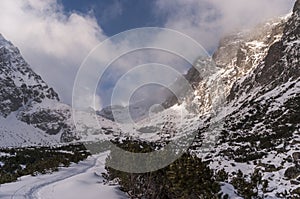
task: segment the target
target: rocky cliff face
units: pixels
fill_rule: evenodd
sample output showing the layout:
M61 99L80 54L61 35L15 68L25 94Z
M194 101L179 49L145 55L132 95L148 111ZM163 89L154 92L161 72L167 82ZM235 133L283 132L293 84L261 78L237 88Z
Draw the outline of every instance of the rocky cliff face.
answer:
M58 96L51 87L50 89L47 84L42 80L40 76L33 72L29 66L22 57L18 49L0 35L0 75L1 79L0 83L1 87L0 94L0 115L6 117L11 113L20 109L20 108L32 103L41 103L45 99L55 100L58 101Z
M299 43L300 33L299 22L300 24L299 9L295 3L294 11L292 15L285 24L284 28L283 35L280 40L277 41L270 46L266 55L260 63L258 67L248 76L244 79L235 83L234 87L230 93L229 100L233 99L240 95L242 91L247 93L256 87L265 87L268 85L265 91L261 91L260 94L265 93L269 88L269 90L273 89L279 85L288 81L297 79L300 76L299 71Z
M60 102L57 93L43 81L41 77L34 72L23 58L17 47L0 35L0 136L2 140L0 146L16 146L41 145L45 144L48 145L77 140L87 141L104 140L113 138L120 135L120 131L114 123L100 116L95 116L99 121L100 125L96 124L90 124L89 118L94 110L89 110L83 111L73 110L70 106ZM75 127L72 112L76 111L78 122Z
M280 39L283 33L285 18L281 18L279 19L272 20L264 24L257 26L254 30L250 30L235 34L230 35L222 39L217 50L213 55L213 61L216 66L220 68L216 75L215 79L211 80L213 85L203 81L199 83L198 87L196 87L196 95L200 104L204 104L208 99L202 94L208 92L211 88L217 86L213 84L218 84L227 97L233 85L238 79L246 75L258 66L259 63L263 60L267 53L269 48Z
M43 81L42 78L33 71L23 58L19 51L12 43L8 41L0 34L0 116L6 118L12 114L19 120L37 128L50 135L61 135L61 141L69 141L73 139L72 132L72 127L65 122L70 116L70 107L59 103L59 99L58 94Z
M232 34L223 38L220 42L219 47L213 55L211 60L200 58L195 62L194 67L189 70L185 76L192 86L195 92L191 95L186 95L186 91L182 89L182 100L178 99L174 96L170 97L164 104L165 107L169 107L180 101L188 101L188 104L192 104L192 108L197 110L199 114L204 114L210 111L218 102L213 100L225 101L222 99L229 95L234 83L240 78L245 76L253 70L260 64L267 54L270 47L280 40L283 34L284 29L287 17L280 18L271 20L266 23L258 25L254 30L248 30L238 33ZM214 68L213 72L208 70ZM205 73L209 71L209 75Z
M219 130L219 138L208 154L204 154L197 149L200 144L207 136L209 123L200 130L199 136L191 149L199 156L210 162L210 166L217 171L224 169L229 175L226 181L234 185L236 192L245 197L280 198L298 198L300 187L298 156L300 147L300 63L300 9L298 0L294 7L292 15L280 21L269 23L261 27L270 27L272 28L258 29L246 39L241 39L243 33L225 38L214 56L217 65L225 69L226 76L222 75L226 86L227 98L219 117L222 124ZM254 182L252 178L254 174L259 174L260 183ZM241 177L245 180L237 182ZM198 91L202 92L201 86Z

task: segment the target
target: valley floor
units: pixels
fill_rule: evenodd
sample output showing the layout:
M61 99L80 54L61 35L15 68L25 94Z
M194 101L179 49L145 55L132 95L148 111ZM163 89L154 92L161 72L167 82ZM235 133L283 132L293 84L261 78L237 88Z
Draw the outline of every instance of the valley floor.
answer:
M19 199L27 198L31 199L35 198L42 199L54 199L58 198L71 199L82 199L80 198L97 199L102 198L119 199L128 198L124 193L119 190L117 186L111 186L104 184L104 180L100 173L105 172L105 159L109 153L105 152L98 155L89 156L88 159L77 164L73 164L67 168L62 168L57 172L51 174L41 175L35 177L31 176L27 176L21 177L18 181L13 183L3 184L0 187L0 199L10 199L14 198Z

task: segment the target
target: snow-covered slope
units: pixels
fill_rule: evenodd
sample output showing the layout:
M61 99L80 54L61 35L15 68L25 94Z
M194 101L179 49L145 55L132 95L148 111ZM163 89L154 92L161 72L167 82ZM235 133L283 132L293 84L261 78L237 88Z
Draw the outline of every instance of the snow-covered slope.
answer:
M0 34L0 83L1 87L0 94L0 115L6 117L11 113L33 104L41 103L44 99L48 99L58 101L58 96L51 87L50 89L47 84L42 80L40 76L33 72L32 70L26 62L22 57L19 51L13 44L6 40Z
M0 146L3 147L18 147L23 146L23 147L35 145L47 145L45 146L58 144L60 141L60 135L52 136L49 135L44 132L16 119L15 115L11 114L6 118L0 117Z
M103 178L101 173L105 173L105 159L109 153L106 152L90 157L86 160L77 164L73 164L68 168L62 168L57 172L36 177L30 176L22 176L19 181L2 185L0 189L0 198L4 199L17 198L29 198L52 199L56 198L73 199L79 199L83 198L94 199L100 198L115 199L119 199L128 198L128 196L117 189L117 186L112 186L104 183L105 181Z
M192 95L186 95L186 91L182 90L184 101L193 102L193 109L197 107L199 114L204 114L210 111L216 103L214 100L218 100L225 101L217 98L227 97L235 81L251 72L264 58L266 55L270 46L280 39L283 33L284 26L288 16L280 18L274 19L258 26L253 30L246 30L242 32L232 34L223 38L220 42L219 47L213 55L211 60L199 58L185 76L185 77L190 83L195 91ZM175 104L177 101L175 95L166 101L164 105L165 107L169 107ZM216 71L208 71L211 69L216 69ZM204 78L208 76L210 78Z
M219 53L223 52L226 56L218 56L217 64L224 63L224 68L233 66L238 69L243 67L239 75L231 76L238 81L230 81L235 84L229 90L225 106L219 114L219 118L222 123L219 140L210 150L209 154L204 154L196 148L200 144L196 142L191 150L210 163L211 168L217 171L223 169L229 174L227 182L232 183L240 176L248 182L252 180L251 176L255 173L261 175L260 181L261 183L249 190L253 197L256 195L265 198L298 198L300 189L299 172L300 168L298 163L300 151L299 139L300 135L300 33L300 1L298 0L295 5L292 15L288 16L283 23L275 23L273 31L262 37L273 42L267 43L260 41L247 41L249 51L243 50L242 54L247 55L242 57L244 61L238 68L239 53L235 55L234 63L228 62L226 52L230 52L231 46L224 46ZM200 131L197 142L201 142L208 132L205 126ZM241 184L235 186L236 192L248 189ZM249 67L245 60L250 60ZM271 34L277 31L281 34ZM234 39L229 43L235 43ZM251 57L255 58L251 62Z
M61 104L59 101L58 94L43 81L42 78L33 71L23 58L19 50L10 42L0 35L0 121L0 133L3 139L1 139L2 143L1 146L18 146L44 144L55 144L58 142L71 140L73 136L71 132L72 131L72 127L65 123L66 118L70 117L70 108L66 105Z
M72 111L71 107L60 102L58 94L43 81L41 77L34 72L23 58L18 48L8 41L0 34L0 135L1 139L0 143L0 147L16 147L34 145L50 145L64 142L68 142L79 139L83 134L78 132L74 124L72 116ZM100 116L97 117L101 122L103 128L99 137L104 139L107 134L111 133L110 129L113 124ZM84 129L85 124L79 125L79 130ZM89 112L82 114L83 118Z

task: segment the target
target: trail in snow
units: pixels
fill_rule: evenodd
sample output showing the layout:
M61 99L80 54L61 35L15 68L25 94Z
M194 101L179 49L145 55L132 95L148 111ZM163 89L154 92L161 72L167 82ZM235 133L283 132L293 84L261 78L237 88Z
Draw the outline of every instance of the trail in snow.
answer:
M80 199L84 198L91 199L107 198L112 199L117 198L115 199L129 198L114 186L104 185L102 177L95 174L105 172L104 163L105 163L105 159L108 153L106 152L98 155L91 156L87 160L83 161L78 164L73 164L68 168L63 168L59 171L51 174L41 175L36 177L28 176L23 177L17 182L5 184L0 187L0 199L55 199L60 198L69 199Z

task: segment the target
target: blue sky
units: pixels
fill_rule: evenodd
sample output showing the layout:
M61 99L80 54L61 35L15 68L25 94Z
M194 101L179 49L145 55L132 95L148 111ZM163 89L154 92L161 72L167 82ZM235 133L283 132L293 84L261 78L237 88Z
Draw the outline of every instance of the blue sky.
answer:
M83 13L92 13L96 18L99 25L102 28L106 35L111 36L119 33L123 31L135 28L144 27L154 26L163 27L166 21L166 17L162 14L155 12L155 1L149 0L100 0L84 0L86 1L78 0L60 0L63 5L66 12L71 12L75 11Z

